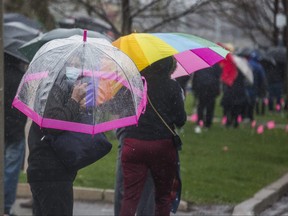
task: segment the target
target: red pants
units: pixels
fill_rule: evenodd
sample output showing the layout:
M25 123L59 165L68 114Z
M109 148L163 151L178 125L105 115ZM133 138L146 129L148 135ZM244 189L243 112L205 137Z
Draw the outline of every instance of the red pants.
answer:
M155 215L162 215L160 216L170 215L172 197L171 195L173 180L175 178L177 170L177 164L176 155L177 151L173 144L173 141L169 139L152 141L140 140L129 138L125 138L122 153L122 163L124 182L124 196L122 201L122 205L120 213L120 216L134 216L146 178L148 169L150 169L152 177L154 181L155 189Z

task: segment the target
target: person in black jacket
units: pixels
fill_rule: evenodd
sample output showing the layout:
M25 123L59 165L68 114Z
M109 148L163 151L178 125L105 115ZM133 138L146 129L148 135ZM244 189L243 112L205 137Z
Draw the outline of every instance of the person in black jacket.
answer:
M28 161L27 178L33 197L33 215L73 215L73 182L78 171L68 170L62 163L53 150L49 143L49 135L56 136L61 135L64 131L53 129L48 129L40 128L37 124L33 122L30 128L28 138L29 154ZM44 117L53 119L73 121L78 121L80 113L80 108L84 103L83 99L86 91L87 83L78 84L74 87L70 86L68 80L65 78L58 78L50 92L47 100L47 104L44 110ZM41 100L42 96L40 92L35 103L39 105L38 109L42 109Z
M223 85L223 95L221 101L221 105L223 108L223 115L227 117L226 126L228 127L232 126L235 128L239 127L238 117L243 115L247 101L247 94L245 88L245 78L243 74L237 68L237 76L235 80L231 86L224 84Z
M123 131L124 135L121 159L121 166L123 171L124 187L124 195L121 206L120 215L124 216L135 215L136 210L148 172L149 170L155 185L155 215L169 215L171 208L171 193L174 179L177 173L177 149L174 145L173 140L173 135L154 110L151 105L152 104L170 128L181 127L186 123L186 114L184 106L183 92L178 82L169 78L171 74L175 69L176 61L173 57L168 57L153 64L141 72L147 81L148 96L152 102L147 105L145 113L140 116L137 126L126 127Z
M197 106L197 117L198 115L197 124L195 131L196 133L201 132L201 127L200 123L202 120L204 128L210 128L213 122L215 104L216 98L220 93L220 80L221 70L218 64L214 66L197 71L193 74L192 83L192 89L196 98L198 103Z
M23 163L25 151L25 139L24 130L26 122L26 118L21 112L16 109L12 108L12 102L16 93L17 89L25 70L26 63L10 55L5 53L4 56L4 73L5 83L4 87L5 89L4 93L5 95L4 99L5 107L5 118L4 125L5 139L4 162L4 214L7 215L11 214L11 209L15 201L16 197L16 193L19 175Z

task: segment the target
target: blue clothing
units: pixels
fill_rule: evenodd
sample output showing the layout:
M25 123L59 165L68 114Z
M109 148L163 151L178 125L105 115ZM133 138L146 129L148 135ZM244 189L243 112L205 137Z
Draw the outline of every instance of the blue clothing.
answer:
M16 197L17 187L19 175L22 165L24 157L25 147L25 139L20 140L22 141L16 141L8 143L10 144L5 143L5 151L4 156L5 154L4 163L4 197L5 195L4 212L6 214L10 214L11 209L15 201Z
M266 91L267 82L266 79L266 73L262 65L257 61L253 59L249 59L249 61L248 62L253 72L253 85L250 87L248 87L248 91L250 96L252 97L253 101L256 100L256 97L260 97L264 95L265 95Z

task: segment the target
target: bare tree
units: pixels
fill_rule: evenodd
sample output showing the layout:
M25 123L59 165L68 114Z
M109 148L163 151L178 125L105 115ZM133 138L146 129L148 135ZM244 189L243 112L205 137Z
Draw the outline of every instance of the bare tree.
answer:
M284 6L287 7L286 0L260 0L256 1L246 0L223 0L221 1L214 1L210 5L212 10L211 11L214 17L216 16L220 18L223 22L229 23L239 29L256 44L259 46L276 45L277 41L278 30L276 26L275 18L278 11L278 2L282 1Z
M194 12L198 8L209 3L209 0L182 1L178 0L151 0L147 1L141 0L135 0L131 1L127 0L100 0L96 1L82 0L67 0L65 1L53 0L53 2L57 2L53 10L57 11L65 16L69 16L73 10L79 10L79 8L83 8L90 17L98 17L110 25L112 31L118 36L136 31L141 32L147 32L158 31L162 28ZM72 10L68 11L66 7L66 12L58 6L61 5L67 5L68 2L72 3L76 6Z
M7 12L16 12L20 13L37 20L48 30L55 28L55 23L54 18L50 13L48 6L49 6L49 1L47 0L40 0L42 1L34 0L5 0L4 3L4 11Z
M26 5L26 13L30 12L29 16L37 17L50 30L54 25L53 20L49 14L48 8L52 11L54 16L62 17L70 17L74 14L100 19L107 24L116 37L133 32L180 31L191 33L206 31L202 34L210 35L217 39L217 23L221 23L222 26L229 25L224 31L231 33L232 37L237 37L236 33L249 39L259 47L277 43L278 30L275 23L275 17L278 10L278 2L283 2L284 7L287 7L287 0L259 0L255 1L247 0L169 0L70 0L42 0L40 5L38 0L9 0L10 7L19 11L23 10L24 6L19 5Z

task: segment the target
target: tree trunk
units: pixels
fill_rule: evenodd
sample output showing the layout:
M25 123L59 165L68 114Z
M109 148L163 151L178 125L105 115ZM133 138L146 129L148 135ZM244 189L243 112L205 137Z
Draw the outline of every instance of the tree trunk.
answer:
M122 5L121 4L122 8L122 27L121 31L122 35L130 34L131 33L132 23L130 8L130 0L123 0L121 1Z

